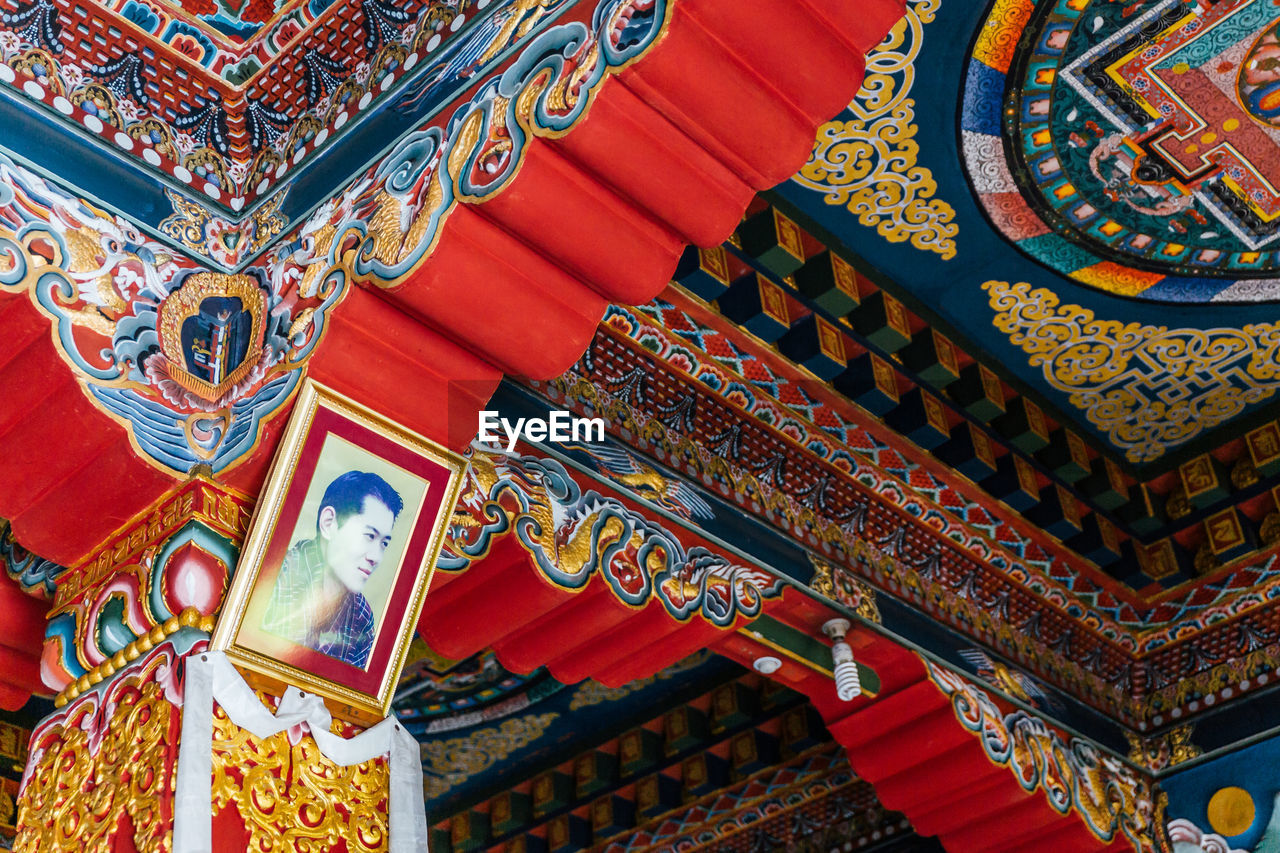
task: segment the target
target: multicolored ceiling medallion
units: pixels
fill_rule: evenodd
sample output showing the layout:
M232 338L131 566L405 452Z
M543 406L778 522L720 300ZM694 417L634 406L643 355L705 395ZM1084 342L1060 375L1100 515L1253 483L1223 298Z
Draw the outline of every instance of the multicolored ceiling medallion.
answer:
M1237 81L1237 96L1240 103L1252 117L1264 124L1280 128L1280 38L1277 33L1277 24L1272 24L1257 40L1249 50L1241 64Z
M961 120L963 144L970 179L992 222L1003 235L1040 262L1083 283L1114 293L1168 301L1247 301L1280 298L1280 42L1275 34L1280 8L1268 0L1221 0L1211 3L1164 0L1150 4L1071 0L1035 4L1030 0L996 0L972 49Z

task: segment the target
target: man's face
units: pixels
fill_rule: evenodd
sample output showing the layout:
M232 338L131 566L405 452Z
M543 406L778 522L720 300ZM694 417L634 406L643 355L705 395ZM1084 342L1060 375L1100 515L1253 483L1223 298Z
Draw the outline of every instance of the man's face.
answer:
M320 535L324 543L326 564L341 583L352 593L360 593L369 578L378 567L389 544L395 516L382 500L366 495L360 512L349 516L339 524L332 507L324 507L320 517Z

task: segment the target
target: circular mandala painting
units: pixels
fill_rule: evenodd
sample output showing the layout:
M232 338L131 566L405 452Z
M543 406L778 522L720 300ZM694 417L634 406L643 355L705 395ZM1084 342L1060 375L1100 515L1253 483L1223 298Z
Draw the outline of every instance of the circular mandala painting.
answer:
M1273 24L1258 39L1241 62L1238 79L1238 94L1241 104L1252 117L1269 126L1280 127L1280 37L1277 33L1277 25Z
M1077 281L1112 293L1168 301L1242 301L1280 299L1280 6L1270 0L996 0L978 33L971 53L961 115L962 146L971 183L996 229L1028 255Z

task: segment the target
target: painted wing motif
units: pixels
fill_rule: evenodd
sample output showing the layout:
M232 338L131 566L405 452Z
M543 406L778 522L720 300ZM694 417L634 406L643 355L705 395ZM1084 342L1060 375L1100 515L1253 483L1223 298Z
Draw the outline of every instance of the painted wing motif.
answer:
M669 479L657 470L627 451L610 446L573 444L565 447L577 450L589 456L598 471L618 483L636 491L643 497L656 503L686 519L698 518L709 519L715 517L712 509L693 487L680 481Z
M974 667L978 676L1011 695L1028 702L1036 707L1057 706L1056 701L1045 693L1038 683L1026 675L995 660L979 649L970 648L959 650L959 654Z

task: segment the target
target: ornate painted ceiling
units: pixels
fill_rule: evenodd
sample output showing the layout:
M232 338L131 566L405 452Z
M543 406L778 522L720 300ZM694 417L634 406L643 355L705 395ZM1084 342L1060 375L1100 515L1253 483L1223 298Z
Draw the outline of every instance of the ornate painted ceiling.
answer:
M551 377L576 357L609 300L642 302L654 294L686 240L714 243L725 235L753 192L786 176L809 146L813 126L854 91L864 52L901 11L890 2L848 27L843 9L786 17L825 52L848 86L806 91L795 83L811 72L787 60L772 70L755 32L721 10L652 0L290 4L36 3L7 3L0 12L0 267L8 377L50 373L52 384L23 396L2 418L9 453L2 502L20 538L5 529L3 558L13 580L55 600L43 658L32 658L29 642L50 603L9 604L4 704L19 684L56 683L61 703L93 700L106 666L169 654L208 626L166 621L168 642L146 650L139 590L186 587L168 573L190 569L208 579L233 568L240 534L296 385L306 373L361 396L410 380L421 400L388 393L378 408L444 441L463 445L502 371ZM467 765L450 743L483 744L477 719L528 730L529 755L494 742L498 767L528 774L625 721L650 724L655 706L706 703L706 688L742 669L715 655L632 679L637 696L566 675L554 664L507 671L489 650L448 659L424 646L407 675L397 711L424 743L423 763L438 810L469 809L487 792L467 787ZM883 810L816 722L814 744L789 736L789 752L733 765L743 789L705 806L744 822L735 842L859 832L868 839L907 834L902 817ZM707 616L719 632L760 607L756 583L778 593L779 582L758 573L698 596L688 579L673 579L683 616ZM181 534L183 545L142 554L135 540L163 536L199 493L226 499ZM727 740L682 746L680 769L702 760L720 790ZM130 591L87 606L100 591L86 573L109 572L130 552ZM214 364L197 327L230 318L235 340L229 360ZM62 428L90 437L50 461L17 449L23 435L48 447ZM670 792L663 789L660 840L706 825L705 815L673 816ZM596 95L653 48L671 55L612 91L615 103ZM477 305L533 327L532 336L510 335L512 323L464 324ZM753 828L764 799L789 798L796 814ZM722 105L725 90L755 101L762 115ZM765 714L767 727L803 701L797 692ZM77 531L39 520L45 511L82 519ZM685 554L705 572L722 566L695 547ZM32 538L71 569L25 551ZM719 71L711 76L685 73L689 57ZM733 733L756 737L753 717L732 723ZM449 421L455 405L473 418L468 426ZM483 217L461 207L486 201ZM750 65L735 55L745 41Z
M432 849L467 850L516 843L535 850L565 846L556 836L591 837L593 849L613 851L671 851L706 846L737 851L790 844L816 850L851 842L860 848L878 848L886 841L937 849L914 836L906 819L879 804L870 785L854 776L839 747L800 695L774 686L705 650L632 684L611 688L594 681L527 692L486 652L463 661L443 661L428 653L429 667L449 666L453 673L424 682L411 671L397 701L399 717L411 727L420 708L432 719L414 732L422 743L427 792L435 828ZM429 711L432 700L448 695L452 709Z
M1279 12L1273 3L997 3L990 7L944 2L908 3L908 20L869 57L867 85L846 112L820 130L814 156L795 178L758 202L722 250L686 253L672 290L646 306L613 307L585 358L560 380L533 388L546 401L605 416L642 462L607 451L570 453L580 464L719 542L729 543L814 590L825 588L822 561L833 557L835 583L871 582L888 630L1161 777L1170 793L1173 843L1251 849L1276 820L1271 781L1248 783L1249 821L1220 821L1206 804L1261 761L1274 726L1272 579L1277 514L1274 410L1276 259L1266 231L1273 162L1268 53ZM738 513L781 531L773 541Z
M871 62L867 89L845 114L822 128L815 155L795 179L778 190L790 209L844 245L874 276L1018 389L1028 391L1128 471L1161 471L1226 441L1274 414L1276 331L1268 302L1279 297L1275 221L1277 144L1269 53L1278 12L1270 2L996 2L989 5L930 1L911 3L910 25Z
M237 10L208 3L191 10L129 1L117 8L41 2L15 6L2 21L2 138L0 207L10 263L4 286L23 290L35 257L51 257L66 271L64 282L48 283L38 302L57 324L60 347L84 377L88 394L128 431L142 457L164 471L185 473L203 465L218 473L234 466L257 446L263 423L288 400L334 306L345 295L348 275L394 283L420 263L456 200L454 181L442 179L437 164L459 173L459 193L483 196L506 183L519 161L526 137L467 133L474 147L444 155L464 118L493 129L493 108L506 109L529 68L573 42L590 68L546 119L565 128L582 115L592 85L643 43L641 20L657 21L653 4L592 9L567 3L484 4L436 2L402 9L379 3L289 6L277 17L253 2ZM209 270L241 274L242 302L262 356L240 359L238 368L201 381L199 366L184 363L182 341L165 340L164 328L181 320L184 299L156 307L190 278L184 302L197 304L210 285ZM494 78L455 116L435 115L482 69L492 70L538 37L541 45L507 79L502 97ZM605 58L590 26L617 39ZM359 245L359 258L348 272L338 257ZM552 22L572 6L587 20Z
M1154 779L1164 782L1177 832L1252 847L1273 817L1269 776L1249 788L1259 821L1212 823L1204 805L1238 775L1237 755L1266 763L1280 650L1280 426L1273 420L1280 340L1267 301L1277 296L1275 70L1277 6L1269 2L918 0L869 58L864 90L819 136L797 177L752 202L733 237L716 247L782 149L803 153L835 90L779 61L778 77L804 91L792 101L666 69L630 77L625 101L591 98L663 41L673 5L654 0L382 3L77 3L8 1L0 18L0 270L15 364L50 335L67 367L55 390L18 397L49 422L109 423L80 454L131 488L117 500L79 487L69 460L2 470L6 513L73 563L183 477L253 492L303 373L360 390L371 383L354 351L377 365L389 413L462 447L475 426L449 421L455 394L469 418L509 373L491 405L513 415L561 405L609 420L608 442L474 457L486 481L469 491L396 710L420 740L444 847L474 849L593 828L616 849L718 843L730 850L827 841L842 832L878 844L912 823L966 849L1040 839L1049 808L1095 846L1159 849ZM628 731L658 732L679 708L711 709L710 686L769 692L738 665L781 645L796 693L724 728L760 747L807 694L831 730L694 796L668 794L651 825L593 810L637 808L639 781L624 773L494 833L506 772L534 799L534 779L576 774L580 755L620 754ZM30 554L6 532L1 544L9 575L56 600L46 660L23 658L73 694L89 669L76 643L109 660L135 636L125 613L99 606L94 629L58 565ZM234 275L256 357L203 375L175 327L212 297L210 273ZM855 620L868 675L884 685L884 700L836 706L825 665L796 651L836 611ZM914 781L960 764L959 753L1035 800L996 837L966 821L987 787L956 793L941 810ZM526 524L555 522L549 537L489 550L492 495L523 495ZM644 767L669 780L729 759L730 737L716 734ZM46 495L59 496L103 529L51 537ZM686 252L662 296L646 284L688 240L710 247ZM628 550L598 554L600 519L626 525ZM450 346L446 362L397 343L437 334ZM593 121L635 121L626 140L581 132ZM661 118L645 122L635 91L664 106ZM1000 748L1030 738L1051 761ZM729 88L753 106L749 123L723 95ZM765 822L769 798L790 804L783 819ZM926 731L929 749L888 751ZM235 524L225 523L226 561L233 565ZM721 4L727 41L743 36ZM731 84L756 77L725 61ZM571 194L604 173L596 194Z
M18 474L5 513L30 547L65 564L80 558L177 480L204 471L252 494L265 474L278 424L304 372L359 396L369 394L369 377L340 353L373 345L369 330L395 328L423 345L384 353L382 378L397 370L431 393L382 402L391 414L459 447L474 433L474 415L503 373L548 377L573 363L609 301L646 301L660 288L684 243L722 240L753 193L780 180L806 155L814 126L857 90L864 53L901 12L890 0L854 20L842 10L818 8L787 19L793 36L816 46L811 67L731 15L720 39L701 35L724 11L717 5L691 11L660 0L472 2L290 6L241 46L214 32L242 13L209 5L183 11L133 2L118 8L40 2L7 4L0 20L0 229L0 290L30 301L7 315L6 353L33 362L48 358L70 367L46 393L47 437L81 423L119 480L135 484L121 496L91 487L94 474L73 457ZM178 328L210 298L238 299L249 345L212 370L195 337L185 341ZM58 511L36 505L57 489L76 497L80 515L95 523L70 534L48 523ZM725 68L719 77L683 73L688 62ZM844 83L819 89L805 85L814 72ZM12 408L14 428L33 399ZM729 107L726 91L753 105ZM614 156L625 136L627 158ZM493 322L470 322L482 310Z

